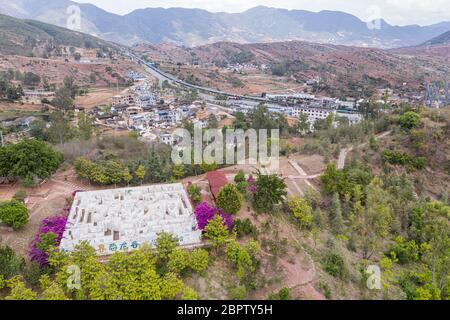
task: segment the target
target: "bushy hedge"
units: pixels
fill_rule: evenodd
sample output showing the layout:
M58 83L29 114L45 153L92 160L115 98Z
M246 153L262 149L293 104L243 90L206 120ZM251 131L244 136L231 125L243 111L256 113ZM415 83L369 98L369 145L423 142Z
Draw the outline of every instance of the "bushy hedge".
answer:
M16 230L22 228L27 224L29 216L27 207L22 203L16 200L0 203L0 221Z
M386 149L383 153L383 160L387 163L394 165L410 166L416 169L422 169L426 166L427 162L425 158L423 157L413 157L403 152L387 150Z

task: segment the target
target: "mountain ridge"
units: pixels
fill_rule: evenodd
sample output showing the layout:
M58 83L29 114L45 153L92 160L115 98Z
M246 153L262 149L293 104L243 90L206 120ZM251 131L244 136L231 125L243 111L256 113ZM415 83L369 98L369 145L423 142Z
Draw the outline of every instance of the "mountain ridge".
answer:
M344 12L325 10L314 12L303 10L291 10L261 6L255 7L240 13L211 12L201 9L171 8L148 8L138 9L124 15L120 15L108 12L91 4L82 4L66 0L17 0L12 4L5 0L0 0L0 12L20 18L34 19L64 27L68 16L67 8L73 4L81 8L81 31L107 40L129 45L141 42L155 43L170 42L179 45L194 46L223 41L228 41L244 43L289 41L294 40L368 47L391 48L418 45L450 30L450 22L444 22L422 27L417 25L401 26L394 26L381 19L380 23L381 29L370 29L368 24L355 16Z
M44 55L55 50L60 45L88 48L87 47L106 49L116 45L114 45L90 35L74 31L50 24L34 20L26 19L20 19L5 15L0 14L0 53L10 55L20 55L27 56Z

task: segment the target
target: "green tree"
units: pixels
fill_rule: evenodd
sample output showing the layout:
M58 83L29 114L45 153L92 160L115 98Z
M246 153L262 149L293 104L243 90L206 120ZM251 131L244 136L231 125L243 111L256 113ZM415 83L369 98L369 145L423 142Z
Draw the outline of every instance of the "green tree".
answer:
M180 179L184 177L185 175L185 168L183 164L179 164L181 165L174 165L172 169L172 172L175 179Z
M8 145L0 148L0 176L16 177L22 179L28 178L31 179L37 177L41 179L47 179L57 170L62 160L62 154L56 151L49 145L44 142L37 140L30 140L26 139L16 144Z
M405 112L400 118L399 121L401 127L406 130L411 130L411 129L419 127L421 124L421 120L420 115L415 112L411 111L407 111L409 112Z
M312 226L313 218L313 212L312 208L305 199L297 197L293 198L288 201L288 206L290 210L293 215L297 220L302 228L309 228Z
M25 266L25 260L17 255L10 247L6 246L0 246L0 277L3 279L8 279L21 273Z
M133 177L130 172L130 170L128 166L124 166L123 172L122 175L122 180L128 185L129 185L133 178Z
M163 261L167 261L169 259L170 255L176 248L179 244L179 240L176 237L169 233L164 232L159 234L158 235L156 242L156 249L159 260Z
M342 214L341 201L340 201L338 193L334 193L331 205L330 214L330 221L333 233L336 234L341 234L344 230L344 223Z
M327 166L326 170L324 172L320 178L321 184L322 189L327 193L330 194L334 194L334 193L339 191L338 188L339 187L338 183L340 179L340 174L335 165L335 164L330 162Z
M53 112L50 116L50 127L48 130L48 138L50 142L54 143L58 143L62 144L68 141L74 137L74 130L70 123L68 117L61 112Z
M167 267L169 271L180 275L181 274L187 269L189 263L188 258L188 254L185 250L177 248L174 248L168 255L168 260Z
M274 206L278 204L287 196L286 185L284 181L276 175L264 175L257 171L256 190L254 197L254 203L255 209L259 212L269 212L273 210Z
M135 174L138 179L139 179L141 183L141 185L145 177L146 173L145 166L141 165L139 165L136 170Z
M225 251L226 253L227 259L235 265L238 278L242 281L251 276L255 272L256 268L256 256L260 249L258 243L252 239L247 246L241 246L237 241L233 240L227 246Z
M4 298L6 299L4 300L36 300L37 298L37 294L30 289L26 287L26 286L21 276L16 276L7 281L7 285L10 289L10 294Z
M369 259L373 254L380 244L381 240L388 236L393 219L393 213L389 201L390 197L388 192L383 187L381 180L378 178L374 178L365 191L366 196L365 207L355 214L355 218L353 220L352 227L356 236L355 241L362 251L363 259Z
M92 136L93 130L93 121L91 117L89 116L84 112L79 112L78 117L78 126L80 133L81 137L85 140L90 140Z
M243 198L241 194L233 184L228 184L220 189L217 199L216 204L218 208L222 209L225 213L230 214L234 214L238 213L242 206Z
M188 258L188 262L189 268L196 272L201 272L205 271L208 267L209 263L209 252L203 249L195 249L189 254Z
M241 112L237 112L235 115L235 118L233 124L234 129L240 129L247 130L249 126L246 119L245 114Z
M123 177L123 169L122 165L118 162L114 160L111 160L107 162L106 167L106 175L108 178L109 182L115 185L116 185L122 181Z
M220 215L216 215L213 219L209 221L204 230L203 234L204 238L210 240L215 248L217 249L226 243L229 238L229 232L227 228L224 224L222 217Z
M73 108L74 102L73 98L72 97L72 92L69 88L63 87L58 89L55 93L55 97L54 98L51 102L51 104L60 110L65 112Z
M52 282L48 287L43 290L42 295L42 299L45 300L50 300L54 301L59 300L69 300L69 298L65 295L64 291L61 287L57 282Z

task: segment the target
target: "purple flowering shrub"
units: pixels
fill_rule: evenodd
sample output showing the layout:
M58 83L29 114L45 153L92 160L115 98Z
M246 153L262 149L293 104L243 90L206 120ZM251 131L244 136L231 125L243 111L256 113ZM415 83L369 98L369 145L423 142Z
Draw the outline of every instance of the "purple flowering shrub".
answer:
M63 216L52 216L54 217L49 217L43 220L40 228L39 233L35 238L32 245L29 255L31 260L36 262L43 266L48 264L48 254L42 249L42 245L43 238L48 239L48 234L53 233L55 236L53 245L59 246L64 232L67 220L67 217Z
M233 218L230 214L226 214L220 209L211 207L205 202L201 202L195 209L195 214L197 221L197 225L199 230L204 230L209 221L213 219L216 214L220 215L222 217L224 225L231 231L233 227Z
M255 194L257 190L257 188L255 184L256 180L254 179L252 175L250 175L247 180L248 185L247 189L250 193Z

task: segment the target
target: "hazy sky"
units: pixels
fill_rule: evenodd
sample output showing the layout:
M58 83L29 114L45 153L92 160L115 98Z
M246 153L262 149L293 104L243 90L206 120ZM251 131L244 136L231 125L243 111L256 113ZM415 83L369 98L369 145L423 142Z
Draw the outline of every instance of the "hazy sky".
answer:
M365 21L372 20L381 17L391 24L403 25L408 24L417 24L424 25L431 24L443 21L450 21L450 0L74 0L83 3L91 3L100 7L108 11L120 14L125 14L139 8L154 7L173 7L200 8L215 12L221 11L228 12L241 12L258 5L263 5L272 7L292 9L301 9L313 11L328 10L337 10L347 12L355 15Z

